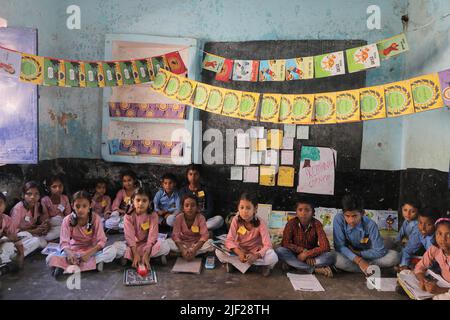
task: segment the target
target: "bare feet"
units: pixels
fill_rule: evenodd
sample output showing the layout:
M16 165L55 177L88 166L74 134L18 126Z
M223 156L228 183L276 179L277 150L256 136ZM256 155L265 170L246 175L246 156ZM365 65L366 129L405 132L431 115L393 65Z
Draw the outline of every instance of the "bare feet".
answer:
M330 267L328 266L323 267L315 268L315 273L318 274L324 275L326 277L331 278L333 277L333 273Z

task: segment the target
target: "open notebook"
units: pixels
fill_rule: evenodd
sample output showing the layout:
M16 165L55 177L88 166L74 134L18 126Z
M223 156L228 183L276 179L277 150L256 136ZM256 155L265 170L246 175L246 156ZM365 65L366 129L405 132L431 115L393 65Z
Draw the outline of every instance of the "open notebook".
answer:
M417 300L421 300L430 299L435 295L425 291L420 288L419 282L414 274L403 274L399 273L397 276L399 283L411 299ZM446 281L439 275L430 270L427 270L426 274L432 277L437 280L437 285L444 288L450 288L450 283Z

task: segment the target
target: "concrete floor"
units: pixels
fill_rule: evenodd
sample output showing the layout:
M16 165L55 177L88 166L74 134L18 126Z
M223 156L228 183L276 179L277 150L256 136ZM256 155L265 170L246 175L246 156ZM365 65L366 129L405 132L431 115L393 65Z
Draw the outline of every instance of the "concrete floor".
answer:
M167 265L163 267L158 261L152 262L157 273L158 283L153 285L134 287L123 286L123 268L116 262L106 265L101 273L95 271L81 273L81 290L69 290L66 285L66 275L57 281L50 275L50 270L45 264L45 257L38 252L26 258L25 269L15 274L7 274L0 277L1 286L0 293L0 299L6 300L25 299L29 300L42 299L82 299L89 300L98 299L105 300L114 299L127 300L146 299L150 300L171 299L192 299L196 300L209 299L215 300L226 299L254 299L283 300L320 299L343 300L358 299L371 300L378 299L403 300L408 298L395 292L379 292L367 289L365 279L361 274L338 273L333 279L317 276L325 291L312 293L295 291L285 273L277 266L270 277L264 279L259 273L247 272L244 276L238 272L227 274L225 268L216 258L216 268L212 270L202 269L201 275L181 274L174 274L170 272L175 261L174 257L170 258ZM109 237L112 242L117 235Z

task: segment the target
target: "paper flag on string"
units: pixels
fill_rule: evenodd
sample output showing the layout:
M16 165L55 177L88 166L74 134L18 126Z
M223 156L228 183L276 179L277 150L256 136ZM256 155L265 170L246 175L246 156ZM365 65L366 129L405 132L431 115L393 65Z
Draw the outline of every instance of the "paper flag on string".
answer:
M123 73L122 72L121 66L121 62L115 62L114 65L115 65L114 69L115 75L117 82L117 86L121 86L124 85Z
M157 75L160 69L164 69L165 70L170 71L170 68L168 64L167 60L165 56L158 56L156 57L152 57L151 60L154 74Z
M315 122L321 124L331 124L336 123L336 93L323 93L315 95L314 109L315 107Z
M104 87L106 86L104 67L103 69L103 63L99 62L97 64L98 68L97 72L98 80L98 86L103 88Z
M385 86L385 97L387 113L387 117L395 117L408 114L414 113L414 107L412 98L411 89L409 81L399 81Z
M337 123L341 123L359 121L360 119L359 90L350 90L348 91L336 92L336 117Z
M160 69L153 82L151 86L154 91L159 92L164 92L165 87L169 79L170 75L166 70L162 69Z
M221 71L225 60L225 58L213 54L207 53L206 53L202 64L202 68L217 73Z
M149 71L148 73L149 68L147 64L147 60L143 59L141 60L132 60L132 62L133 76L136 84L138 84L150 82L150 78Z
M254 82L258 80L258 75L259 61L255 60L234 60L233 73L232 77L233 81L249 81Z
M64 61L65 67L66 77L65 86L68 87L80 87L80 77L79 79L80 73L80 63L75 61Z
M379 54L381 60L385 60L404 52L409 50L409 48L406 37L404 33L392 37L378 42L377 41L377 46Z
M279 122L288 124L293 123L292 116L292 112L294 96L292 95L282 95L280 102Z
M300 58L288 59L286 60L286 64L285 68L286 72L285 79L288 81L292 80L307 79L312 79L314 76L314 57L298 57Z
M378 52L377 45L375 44L371 44L364 46L350 49L346 50L347 64L349 73L351 73L380 66L380 60Z
M444 105L439 85L439 77L437 73L427 75L414 78L410 80L411 88L413 99L414 104L415 112L419 112L439 108Z
M441 89L443 99L445 104L450 107L450 69L448 69L438 73Z
M83 88L87 87L86 86L86 77L85 66L85 62L79 62L79 86Z
M225 92L223 100L223 105L222 114L233 117L239 117L239 109L241 102L242 91L232 90L224 90Z
M113 62L108 63L104 62L106 63L102 63L102 65L104 76L105 86L109 87L112 86L116 86L118 85L118 81L116 78L116 70L115 63Z
M216 74L215 79L219 81L228 82L229 82L232 75L234 61L229 59L225 59L221 70L220 72Z
M172 52L165 55L166 60L171 72L177 74L182 74L186 73L187 70L185 65L178 51L174 52Z
M5 76L7 77L19 79L21 70L21 65L22 57L20 53L13 51L7 50L0 48L0 76Z
M295 124L313 124L313 116L314 94L308 94L306 95L294 95L292 109L292 116L291 114L292 119Z
M22 53L20 80L24 82L27 82L39 85L43 83L43 75L44 59L45 58L33 55L23 54Z
M251 92L242 92L239 111L239 117L243 119L250 120L256 120L257 118L256 114L258 110L260 95L259 93Z
M44 58L44 85L49 86L61 86L61 87L65 86L65 74L64 61L55 59L48 58Z
M279 186L288 187L294 187L294 183L295 169L291 167L280 166L278 172L278 181L277 185Z
M275 186L276 167L274 166L260 166L260 177L259 181L260 185L265 186Z
M259 66L259 81L284 81L285 79L285 60L261 60Z
M368 120L384 118L386 117L385 103L384 92L384 86L376 86L360 89L360 100L361 116L361 120Z
M225 93L225 89L224 89L217 87L212 87L212 88L209 94L208 102L206 107L206 111L218 114L221 114L223 108L223 104Z
M345 70L344 57L343 51L338 51L340 52L335 52L327 54L319 55L314 57L314 62L315 78L321 78L325 77L338 75L345 74Z
M265 122L278 122L279 116L279 107L282 94L263 94L262 102L261 106L260 121Z
M198 83L187 78L183 78L181 81L179 89L177 93L176 98L179 102L187 104L191 104Z
M210 92L213 87L202 83L197 83L197 84L194 97L193 104L196 108L203 110L205 110L208 103Z
M171 75L167 81L167 83L164 89L164 93L167 97L171 98L175 98L177 93L178 93L180 88L181 82L181 77L179 77L175 75Z
M131 85L135 84L135 82L133 74L133 68L132 63L133 62L129 61L118 62L119 69L122 76L122 81L124 85Z

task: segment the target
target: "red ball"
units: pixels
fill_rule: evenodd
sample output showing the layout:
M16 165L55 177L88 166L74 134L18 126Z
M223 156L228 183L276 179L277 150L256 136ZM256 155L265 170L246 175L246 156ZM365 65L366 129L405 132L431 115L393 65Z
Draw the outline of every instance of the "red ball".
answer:
M145 265L140 264L137 269L137 273L141 276L144 277L148 274L148 270L145 266Z

